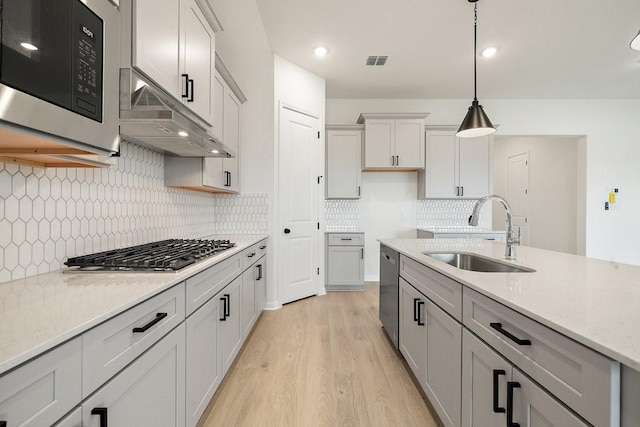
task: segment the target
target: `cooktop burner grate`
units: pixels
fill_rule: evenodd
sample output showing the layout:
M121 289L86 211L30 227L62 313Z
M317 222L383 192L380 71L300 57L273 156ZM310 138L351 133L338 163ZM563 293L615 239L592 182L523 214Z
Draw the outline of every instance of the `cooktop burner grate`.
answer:
M230 248L237 245L227 240L199 240L170 239L156 242L70 258L64 263L69 267L80 267L72 271L177 271L200 260Z

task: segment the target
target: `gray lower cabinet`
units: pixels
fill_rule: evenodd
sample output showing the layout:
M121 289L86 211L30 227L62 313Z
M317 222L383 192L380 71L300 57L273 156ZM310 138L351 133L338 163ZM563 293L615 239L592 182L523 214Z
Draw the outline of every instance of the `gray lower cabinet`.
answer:
M213 298L218 300L220 305L220 324L219 328L220 336L220 358L222 365L222 377L227 372L233 361L240 350L242 342L241 319L241 295L242 275L234 280L219 294Z
M242 336L245 340L255 324L264 304L265 296L265 290L264 263L266 259L264 256L251 267L246 270L242 276L242 307L241 311L242 321Z
M461 324L454 319L405 280L400 278L399 317L400 350L442 422L446 426L460 426L460 386L461 364Z
M462 422L463 427L508 426L532 427L541 426L574 427L585 427L589 425L578 417L519 370L504 359L469 331L463 330Z
M121 372L103 386L82 404L82 420L85 427L104 426L103 417L108 417L108 424L115 426L162 427L185 426L185 327L182 323Z
M364 233L331 233L327 234L326 245L326 282L325 286L327 290L363 290L364 286Z

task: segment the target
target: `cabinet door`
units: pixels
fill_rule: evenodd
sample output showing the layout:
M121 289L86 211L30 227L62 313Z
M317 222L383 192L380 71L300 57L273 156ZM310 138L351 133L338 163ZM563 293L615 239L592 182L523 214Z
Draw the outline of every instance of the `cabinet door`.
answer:
M463 333L462 364L462 427L471 427L502 426L506 425L506 383L511 380L512 370L511 365L469 331L465 329Z
M240 305L242 277L238 277L232 282L215 297L218 301L220 309L219 325L220 337L219 349L223 376L231 365L241 346L241 326Z
M395 121L395 141L394 150L396 157L396 167L400 168L417 169L421 169L425 167L424 153L425 137L424 120L420 119L399 119Z
M134 8L134 19L132 31L133 44L132 49L132 65L137 68L156 82L177 99L181 99L182 89L180 82L180 49L179 45L180 35L180 0L136 0L133 2Z
M79 407L52 426L54 427L82 427L82 409L83 408Z
M256 290L257 269L255 265L253 265L246 270L242 275L242 296L241 301L242 335L245 339L251 330L256 318L255 302Z
M340 199L349 198L357 199L360 198L361 175L361 158L362 132L357 130L327 130L326 161L326 199L336 198Z
M219 324L220 312L217 298L212 298L189 317L186 322L186 423L188 427L195 426L207 407L221 380L221 366L218 360Z
M457 197L456 190L456 144L454 132L434 132L427 132L426 151L426 162L424 174L419 172L419 188L423 189L419 195L422 198L452 198Z
M393 143L395 136L395 120L389 119L370 119L365 122L364 169L389 168L393 168L395 163L392 157L396 154L393 150Z
M328 273L327 285L337 287L343 286L346 287L363 287L364 249L362 246L328 246Z
M459 182L455 185L460 186L460 196L466 198L479 198L489 194L490 190L490 137L486 136L485 137L469 138L458 138L458 170Z
M255 304L256 316L259 316L263 309L265 304L266 298L266 284L267 278L266 263L267 257L263 256L256 264L257 274L255 291L256 293L255 300Z
M444 425L451 427L460 425L461 411L461 375L462 325L431 301L426 299L426 327L427 351L424 390Z
M183 93L189 95L182 99L195 113L211 124L214 119L214 104L212 86L212 74L215 67L215 35L210 25L207 21L195 0L181 0L185 3L184 12L184 62L181 73L188 75L188 80L182 79L182 86L186 83L188 87L182 87Z
M82 405L83 425L87 427L97 427L101 426L99 414L91 414L101 410L107 411L109 425L118 426L157 427L185 426L185 327L183 323L176 328L102 387Z
M240 188L239 181L239 170L238 166L239 162L240 113L240 103L231 90L226 90L224 99L223 128L223 143L236 153L236 158L223 159L223 171L226 176L225 189L232 192L239 192Z
M518 370L519 369L513 368L513 382L519 385L513 392L513 403L514 407L513 422L518 423L522 427L586 427L590 425L584 422L576 416L568 409Z
M399 349L412 370L420 385L424 387L426 360L427 355L426 332L426 312L425 310L426 298L402 278L399 278Z
M222 77L216 70L213 74L212 86L213 94L213 135L222 140L223 138L223 123L225 93L227 86Z

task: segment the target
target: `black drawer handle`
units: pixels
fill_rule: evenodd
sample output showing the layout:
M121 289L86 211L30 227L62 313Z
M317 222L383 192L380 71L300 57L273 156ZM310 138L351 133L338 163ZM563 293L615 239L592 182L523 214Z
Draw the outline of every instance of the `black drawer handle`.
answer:
M258 277L255 279L258 281L262 279L263 278L262 265L263 264L257 264L256 267L258 271Z
M224 298L225 297L227 302L225 305L225 314L224 312L225 319L228 317L230 317L230 294L224 294Z
M414 322L418 322L419 318L418 319L417 305L420 300L419 298L414 298L414 308L413 310Z
M421 306L425 305L425 302L421 300L420 300L417 305L417 314L418 320L417 318L417 323L419 326L423 326L426 324L420 319L422 319L421 310Z
M259 246L261 247L258 249L263 250L268 246L264 245L263 246Z
M342 241L350 241L353 239L351 238L341 238Z
M99 415L100 419L100 427L106 427L108 426L107 413L107 408L105 407L96 407L91 410L91 415Z
M182 96L183 98L187 98L189 95L189 75L187 74L183 74L180 76L184 79L183 82L183 91Z
M186 102L193 102L194 100L194 89L195 91L194 84L194 80L192 79L188 79L189 87L189 92L188 90L189 96Z
M514 389L521 387L520 383L516 382L507 382L507 406L506 413L507 423L507 427L520 427L520 423L513 423L513 399Z
M228 295L226 294L220 299L223 303L223 317L219 319L221 320L219 321L226 321L227 317L227 310L228 312L227 304L228 306L227 299Z
M527 339L521 339L515 336L509 332L502 328L502 324L500 323L490 323L491 327L517 344L523 346L527 346L531 345L531 341Z
M155 318L145 325L141 327L136 327L133 329L133 333L143 333L159 322L166 317L167 317L167 313L157 313Z
M250 258L254 256L255 256L255 252L253 252L249 254L246 256Z
M494 413L505 413L505 408L499 406L499 377L502 375L506 375L506 372L503 370L493 370L493 409Z

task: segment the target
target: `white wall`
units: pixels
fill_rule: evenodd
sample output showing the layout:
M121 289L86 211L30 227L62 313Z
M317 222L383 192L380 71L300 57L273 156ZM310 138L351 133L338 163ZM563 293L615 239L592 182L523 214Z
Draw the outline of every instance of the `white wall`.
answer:
M577 254L577 215L578 195L577 188L578 166L578 137L554 137L495 137L493 149L493 185L495 194L507 195L507 161L508 157L528 152L529 160L528 211L527 213L529 236L528 246ZM504 228L505 216L504 211L495 209L493 213L493 229ZM586 184L582 180L581 187Z
M278 255L280 238L282 234L278 223L279 219L278 204L279 200L277 191L279 163L278 151L279 115L280 105L284 104L310 114L319 118L320 122L321 136L320 140L321 148L320 152L324 154L325 100L325 80L274 54L274 84L273 113L272 117L274 130L273 136L275 143L275 151L273 165L275 171L273 185L276 190L274 193L272 215L272 248L274 255L271 272L273 276L272 283L277 284L267 290L267 308L276 308L280 306L279 277L278 269L281 263ZM321 223L321 230L324 229L324 215L320 215L320 209L323 209L324 187L324 182L319 195L318 205L319 209L319 216ZM324 265L324 256L323 239L319 238L318 252L320 256L319 265ZM320 158L319 170L324 170L324 159ZM320 283L324 284L324 269L321 269Z
M640 265L640 229L637 225L637 214L640 210L640 180L637 168L640 150L640 100L506 100L481 100L484 108L493 123L499 125L498 135L546 135L569 136L584 135L586 139L586 207L584 216L586 231L586 256ZM328 99L327 104L327 124L353 124L361 112L428 112L427 125L455 125L461 121L471 100L435 100L413 99L388 100L374 99ZM603 211L604 204L610 187L618 187L621 192L621 207L619 211Z

